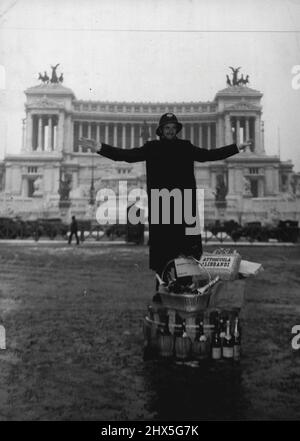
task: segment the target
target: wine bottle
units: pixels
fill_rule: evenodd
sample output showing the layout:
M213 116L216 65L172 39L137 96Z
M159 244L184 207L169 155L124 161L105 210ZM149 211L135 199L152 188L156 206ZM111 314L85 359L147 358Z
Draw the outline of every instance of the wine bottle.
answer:
M182 325L182 338L188 338L188 336L186 330L186 324L185 320L183 320Z
M183 320L182 325L182 335L176 338L175 341L175 354L177 359L182 361L187 360L190 356L191 351L192 347L192 343L186 332L185 320Z
M201 295L205 294L209 288L210 288L216 284L220 279L219 275L218 277L217 275L214 279L207 284L202 287L197 289L197 293Z
M226 323L225 323L223 318L221 316L219 323L219 334L221 342L221 347L223 348L224 339L226 334Z
M171 333L169 327L169 317L167 314L166 319L164 325L164 335L171 335Z
M174 343L172 334L170 333L169 326L168 317L159 333L157 341L158 353L161 357L168 358L173 356L173 351Z
M235 319L234 331L233 340L233 357L235 361L239 361L240 359L241 341L241 337L239 327L239 320L237 316Z
M213 335L211 349L211 356L213 360L220 360L222 357L222 353L221 342L219 332L219 327L217 323L216 322L215 329Z
M204 326L203 322L200 322L199 327L199 338L198 336L199 343L199 358L206 358L207 356L207 338L205 334L204 333Z
M230 322L228 319L226 322L226 332L224 337L223 346L223 358L226 359L233 359L233 339L230 330Z

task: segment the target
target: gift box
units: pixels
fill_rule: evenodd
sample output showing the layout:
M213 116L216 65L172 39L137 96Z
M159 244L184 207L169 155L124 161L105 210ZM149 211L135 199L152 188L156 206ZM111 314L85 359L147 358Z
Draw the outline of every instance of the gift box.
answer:
M226 253L204 253L199 261L199 265L205 269L209 272L212 278L218 276L223 280L235 280L237 277L241 261L241 257L239 253L228 254ZM205 273L202 274L205 276Z
M246 283L245 279L238 279L231 281L219 281L213 288L209 300L208 309L229 310L241 310L244 300Z

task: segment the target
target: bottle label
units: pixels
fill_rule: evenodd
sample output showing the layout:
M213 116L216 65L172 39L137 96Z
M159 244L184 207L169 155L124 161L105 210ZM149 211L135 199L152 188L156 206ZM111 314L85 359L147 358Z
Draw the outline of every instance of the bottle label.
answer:
M221 353L221 347L213 347L212 350L212 359L221 359L222 354Z
M233 347L223 347L223 357L226 358L233 358Z

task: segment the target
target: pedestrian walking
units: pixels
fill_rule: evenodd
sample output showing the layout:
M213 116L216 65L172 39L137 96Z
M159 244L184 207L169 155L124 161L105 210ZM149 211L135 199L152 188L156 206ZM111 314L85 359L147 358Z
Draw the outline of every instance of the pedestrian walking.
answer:
M73 214L72 219L70 226L70 233L69 237L68 244L71 244L73 235L75 235L76 241L77 241L77 245L79 245L78 228L78 226L77 221L75 216Z

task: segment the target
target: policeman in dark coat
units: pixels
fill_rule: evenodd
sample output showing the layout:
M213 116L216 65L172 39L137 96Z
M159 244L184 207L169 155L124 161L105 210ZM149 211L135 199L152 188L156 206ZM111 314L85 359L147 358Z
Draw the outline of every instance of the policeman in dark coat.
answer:
M192 228L197 226L196 220L193 225L186 221L183 212L181 222L176 221L175 204L171 204L170 223L164 224L160 213L159 223L155 222L157 206L151 206L151 191L155 189L160 190L165 189L170 191L177 189L182 193L182 210L184 210L186 197L183 191L189 189L191 196L187 202L189 206L189 212L194 216L198 215L196 195L196 182L194 174L194 161L202 162L222 160L238 153L250 144L249 141L238 146L234 144L211 150L203 149L192 145L190 141L179 139L176 135L182 130L182 125L173 113L165 113L160 119L156 133L161 139L146 142L142 147L127 149L116 148L109 145L82 138L81 142L101 155L116 161L125 161L130 163L146 161L148 203L149 211L149 236L150 268L161 274L167 262L181 254L194 256L199 259L202 253L202 247L200 231L196 234L187 234L187 227Z

